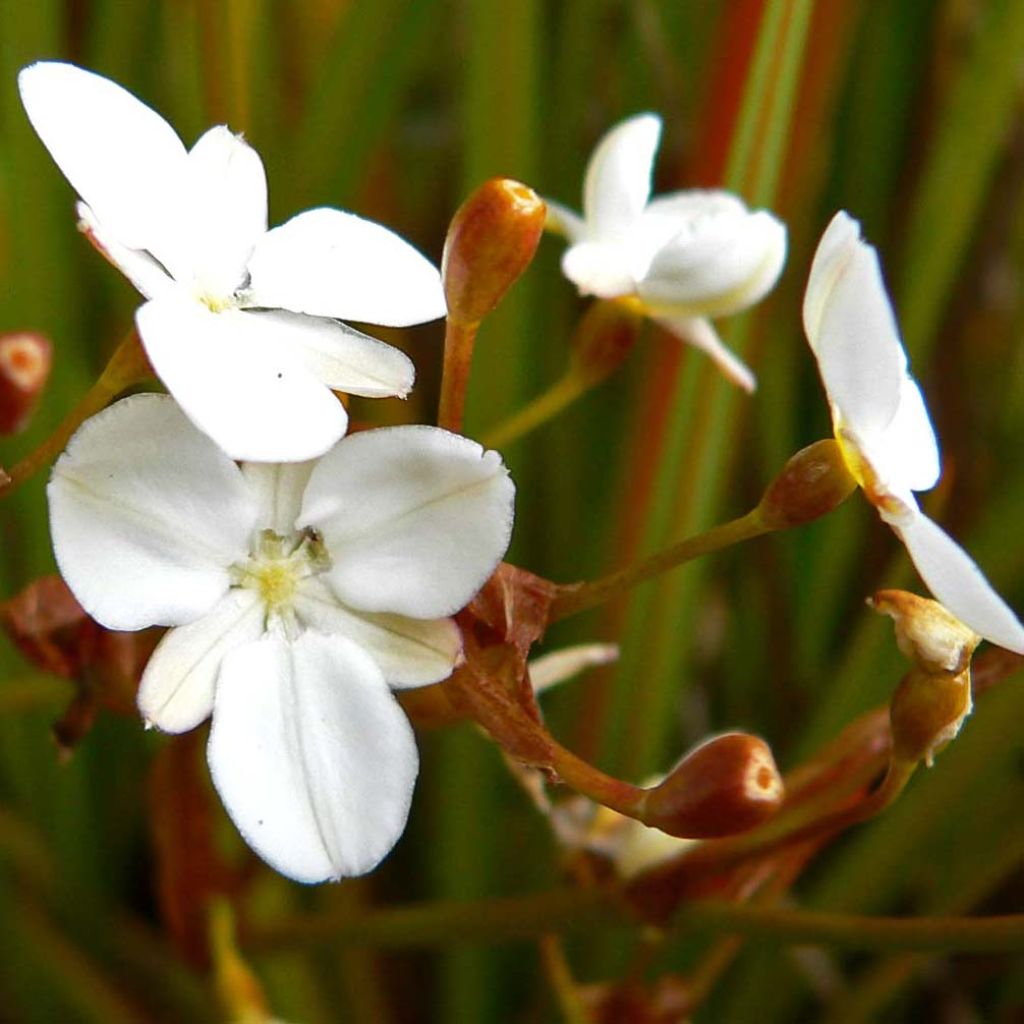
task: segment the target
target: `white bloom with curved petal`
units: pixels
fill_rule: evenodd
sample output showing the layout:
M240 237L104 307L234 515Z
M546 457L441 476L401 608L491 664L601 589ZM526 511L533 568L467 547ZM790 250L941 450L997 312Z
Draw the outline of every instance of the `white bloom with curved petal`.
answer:
M233 458L274 462L307 460L323 453L344 435L348 417L332 390L370 397L405 396L413 385L414 367L402 352L344 324L343 319L400 327L436 319L446 314L438 270L410 245L385 227L337 209L307 210L268 232L266 179L257 151L222 125L209 129L189 151L165 119L114 82L68 63L40 62L23 69L18 77L22 100L31 124L82 201L77 205L83 229L147 300L137 313L137 328L153 368L191 420Z
M749 369L723 345L709 319L737 312L759 301L775 285L785 261L787 242L786 227L767 210L750 211L736 195L716 190L691 190L650 198L653 162L662 130L659 116L644 112L613 127L598 144L587 167L583 199L583 218L549 199L548 227L565 235L571 243L562 258L562 270L582 293L608 299L630 299L671 333L708 353L729 380L751 392L756 383Z
M137 699L145 721L169 732L185 732L213 714L208 754L213 779L231 817L251 847L275 869L299 881L314 882L367 872L386 855L404 829L419 761L411 729L391 690L440 682L461 658L461 635L451 616L471 599L505 554L512 526L514 488L499 456L467 439L434 427L399 427L368 431L344 439L317 461L237 464L192 425L169 396L141 395L122 400L82 425L55 466L48 489L54 550L63 576L87 612L113 630L172 625L146 667Z
M913 493L934 487L941 470L937 441L920 389L909 373L907 358L885 286L876 250L861 239L860 224L841 210L824 232L813 260L803 306L804 325L830 404L835 435L852 474L882 517L902 539L920 575L937 599L968 627L995 644L1024 654L1024 628L1014 613L995 592L968 554L920 509Z

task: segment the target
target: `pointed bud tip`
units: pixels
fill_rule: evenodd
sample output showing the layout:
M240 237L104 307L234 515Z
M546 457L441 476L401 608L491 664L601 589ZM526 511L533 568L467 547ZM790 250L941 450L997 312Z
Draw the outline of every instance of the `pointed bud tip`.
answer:
M892 617L898 648L926 672L958 674L966 669L981 638L938 602L909 592L895 589L886 589L877 592L867 600L868 605L880 613Z
M855 490L857 485L848 468L839 445L834 439L826 439L809 445L792 456L766 490L759 506L762 519L770 529L786 529L812 521L834 510Z
M529 186L511 179L495 178L486 182L470 195L453 217L446 240L442 262L442 275L449 315L452 320L467 324L478 323L496 307L505 293L531 262L543 230L546 217L546 205Z
M680 838L711 838L743 832L771 818L778 810L784 798L784 784L768 744L760 738L744 733L734 732L712 737L687 754L661 784L646 793L643 821Z

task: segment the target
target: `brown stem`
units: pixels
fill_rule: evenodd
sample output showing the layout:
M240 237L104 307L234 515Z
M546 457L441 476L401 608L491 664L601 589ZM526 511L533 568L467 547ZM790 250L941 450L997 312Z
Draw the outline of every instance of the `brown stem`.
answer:
M438 426L456 432L461 432L464 415L464 409L476 336L479 328L479 322L465 323L449 318L446 324L443 367L439 401Z

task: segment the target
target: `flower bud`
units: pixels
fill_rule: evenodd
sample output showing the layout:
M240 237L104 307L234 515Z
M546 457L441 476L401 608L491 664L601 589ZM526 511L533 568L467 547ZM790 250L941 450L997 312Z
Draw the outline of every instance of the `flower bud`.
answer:
M964 720L972 709L970 674L969 668L957 674L945 673L929 673L916 666L904 678L897 687L890 704L890 723L893 740L892 760L912 764L923 760L930 767L935 755L957 735Z
M25 426L48 379L52 363L51 345L47 339L38 334L24 332L0 335L0 434L13 434Z
M571 372L576 379L590 387L596 385L614 372L630 353L639 335L641 324L640 314L633 305L622 302L600 301L590 306L579 323L572 340L570 354Z
M927 673L947 673L958 674L967 668L971 657L981 638L938 602L901 590L880 590L868 600L869 606L893 619L897 643L901 651Z
M833 439L826 439L807 446L792 456L766 490L759 505L760 516L767 527L774 530L794 527L814 520L837 508L856 488L857 484L850 472L837 442Z
M639 817L644 823L681 838L712 838L746 831L773 816L782 804L784 785L768 745L761 739L744 733L732 732L710 738L686 755L662 783L646 792Z
M527 186L510 179L494 178L484 183L458 209L449 227L442 259L442 275L450 320L466 324L477 324L496 307L506 292L531 262L543 230L546 210L544 202Z

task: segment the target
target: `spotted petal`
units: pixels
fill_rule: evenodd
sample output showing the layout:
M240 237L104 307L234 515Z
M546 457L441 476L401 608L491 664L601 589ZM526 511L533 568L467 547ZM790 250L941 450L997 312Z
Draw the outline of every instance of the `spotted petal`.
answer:
M133 630L156 624L175 625L191 622L207 613L229 588L229 566L245 557L257 509L236 465L204 436L194 429L170 397L142 394L123 400L82 424L56 465L48 488L52 540L61 573L87 612L108 628Z
M332 590L344 604L363 611L396 613L426 620L451 615L466 604L498 564L510 540L514 488L499 455L463 437L433 427L413 426L368 431L347 437L317 463L307 488L299 525L318 528L334 563L329 575Z
M309 883L362 874L376 866L398 839L406 823L419 762L411 727L370 656L348 640L306 632L294 642L269 637L235 651L225 658L217 688L208 755L213 780L228 812L246 841L272 867L297 881Z
M304 461L320 455L343 435L347 422L346 411L330 390L304 366L298 354L287 346L286 338L268 332L257 322L259 314L233 310L215 313L187 297L151 300L136 312L137 325L154 370L191 420L233 458L257 461Z

